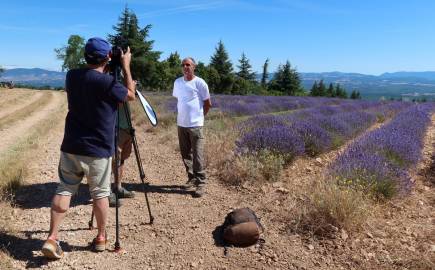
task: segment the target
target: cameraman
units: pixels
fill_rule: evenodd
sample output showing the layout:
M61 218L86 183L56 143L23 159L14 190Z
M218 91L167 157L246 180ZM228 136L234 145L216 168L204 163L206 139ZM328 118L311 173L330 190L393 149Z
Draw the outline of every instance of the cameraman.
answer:
M111 45L102 38L90 38L85 45L85 57L88 67L68 71L66 78L66 88L68 103L68 113L66 117L64 138L61 147L61 152L59 166L59 184L52 202L50 229L48 237L42 248L43 253L47 258L58 259L64 255L58 241L58 233L59 227L70 205L71 196L76 192L82 179L86 176L93 202L93 209L97 223L98 233L93 242L94 251L105 251L107 237L105 229L109 204L107 198L110 192L111 158L114 152L114 135L116 114L119 102L135 100L135 85L132 79L130 69L131 56L130 49L121 54L120 60L124 76L124 86L118 82L111 76L104 73L111 56Z

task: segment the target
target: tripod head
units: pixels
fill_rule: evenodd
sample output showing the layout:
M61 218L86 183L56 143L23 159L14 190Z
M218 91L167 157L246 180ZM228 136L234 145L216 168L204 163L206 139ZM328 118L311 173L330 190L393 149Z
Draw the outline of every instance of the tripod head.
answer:
M116 80L119 80L121 72L121 58L122 54L126 52L128 47L128 41L125 37L121 36L116 36L114 40L114 44L112 46L111 55L111 59L109 63L109 71L111 75L115 77Z

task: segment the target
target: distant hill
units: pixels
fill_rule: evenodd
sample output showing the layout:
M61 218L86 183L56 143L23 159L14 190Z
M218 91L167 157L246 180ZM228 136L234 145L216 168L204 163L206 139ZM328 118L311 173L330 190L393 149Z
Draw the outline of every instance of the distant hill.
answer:
M340 83L349 93L354 90L358 90L362 94L363 98L372 99L407 96L411 97L424 96L435 101L435 71L413 72L400 71L402 72L385 73L378 76L355 73L332 72L314 73L300 73L303 87L307 90L311 89L314 81L324 80L325 84L333 83L335 84ZM33 68L29 69L23 68L7 69L1 76L0 80L14 81L15 84L24 84L36 86L40 86L63 87L66 73L65 72L51 71L38 68ZM269 78L274 77L271 73ZM262 74L258 74L259 79Z
M37 68L30 68L32 69L24 68L17 68L15 69L9 69L5 70L5 72L1 74L0 80L5 81L12 81L16 84L23 84L35 86L40 86L63 87L64 85L65 78L66 72L51 71L43 69Z
M325 84L333 83L342 85L349 92L357 90L366 98L377 99L381 97L420 96L424 96L430 99L435 99L435 72L403 72L385 73L378 76L355 73L330 72L320 73L300 73L302 81L303 87L308 90L310 89L315 81L319 81L323 79Z

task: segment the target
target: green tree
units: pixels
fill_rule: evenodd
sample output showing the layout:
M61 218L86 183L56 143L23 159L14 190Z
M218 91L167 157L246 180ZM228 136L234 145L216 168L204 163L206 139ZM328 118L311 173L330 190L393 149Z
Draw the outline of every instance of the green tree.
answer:
M209 84L209 75L208 68L203 62L199 61L198 60L195 70L195 74L203 79Z
M154 41L148 39L150 30L152 26L149 24L142 28L139 27L139 23L136 14L126 6L119 18L117 24L113 28L116 34L108 36L108 40L114 45L124 47L128 45L131 49L132 55L131 69L133 78L139 81L144 88L148 90L165 90L169 87L168 84L169 79L160 77L166 75L166 65L159 62L161 52L153 50Z
M333 97L335 96L334 87L332 83L330 83L328 89L326 91L326 96L329 97Z
M181 60L179 55L178 52L170 53L169 57L157 65L157 69L158 77L160 80L157 84L161 86L158 88L165 89L171 89L173 83L175 79L182 76L183 75L181 67Z
M316 80L313 84L313 85L310 91L310 96L319 96L318 85Z
M68 44L62 48L54 49L55 52L58 59L63 61L62 67L62 71L64 71L82 67L84 67L86 64L84 57L84 50L85 42L84 38L78 35L71 35L68 40Z
M240 65L236 66L240 69L239 70L237 73L237 76L249 82L256 82L256 76L255 72L252 72L252 67L249 62L249 60L246 56L245 53L242 53L241 59L239 61Z
M318 96L326 96L326 87L323 81L324 80L320 80L318 87Z
M361 99L361 95L360 95L359 91L353 90L350 97L352 99Z
M0 76L1 78L1 74L5 71L3 67L0 66Z
M335 88L335 96L341 98L347 98L347 91L346 93L345 89L341 88L340 85L341 84L337 84Z
M268 73L269 59L267 58L263 66L263 71L261 81L261 86L264 88L268 87L267 86L267 82L269 75Z
M212 90L216 93L230 93L234 82L234 75L232 74L233 70L232 64L229 58L228 54L222 41L219 41L214 54L212 55L209 67L217 71L219 78L214 78L217 79L216 84L212 86Z
M168 62L170 68L177 69L180 75L184 73L182 73L181 65L182 61L180 57L180 56L177 51L175 52L170 54L166 61Z
M285 95L298 95L303 93L300 82L300 77L296 70L292 68L290 63L288 60L285 65L281 66L280 64L274 77L270 83L269 88L274 91L277 91Z

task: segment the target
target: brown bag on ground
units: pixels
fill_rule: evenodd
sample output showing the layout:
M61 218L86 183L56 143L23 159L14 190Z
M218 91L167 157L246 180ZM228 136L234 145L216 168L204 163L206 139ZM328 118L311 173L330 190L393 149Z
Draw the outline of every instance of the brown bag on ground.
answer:
M224 225L223 226L223 238L226 244L243 247L249 246L257 243L260 238L260 235L264 230L258 218L252 210L248 208L241 208L233 211L226 216Z

